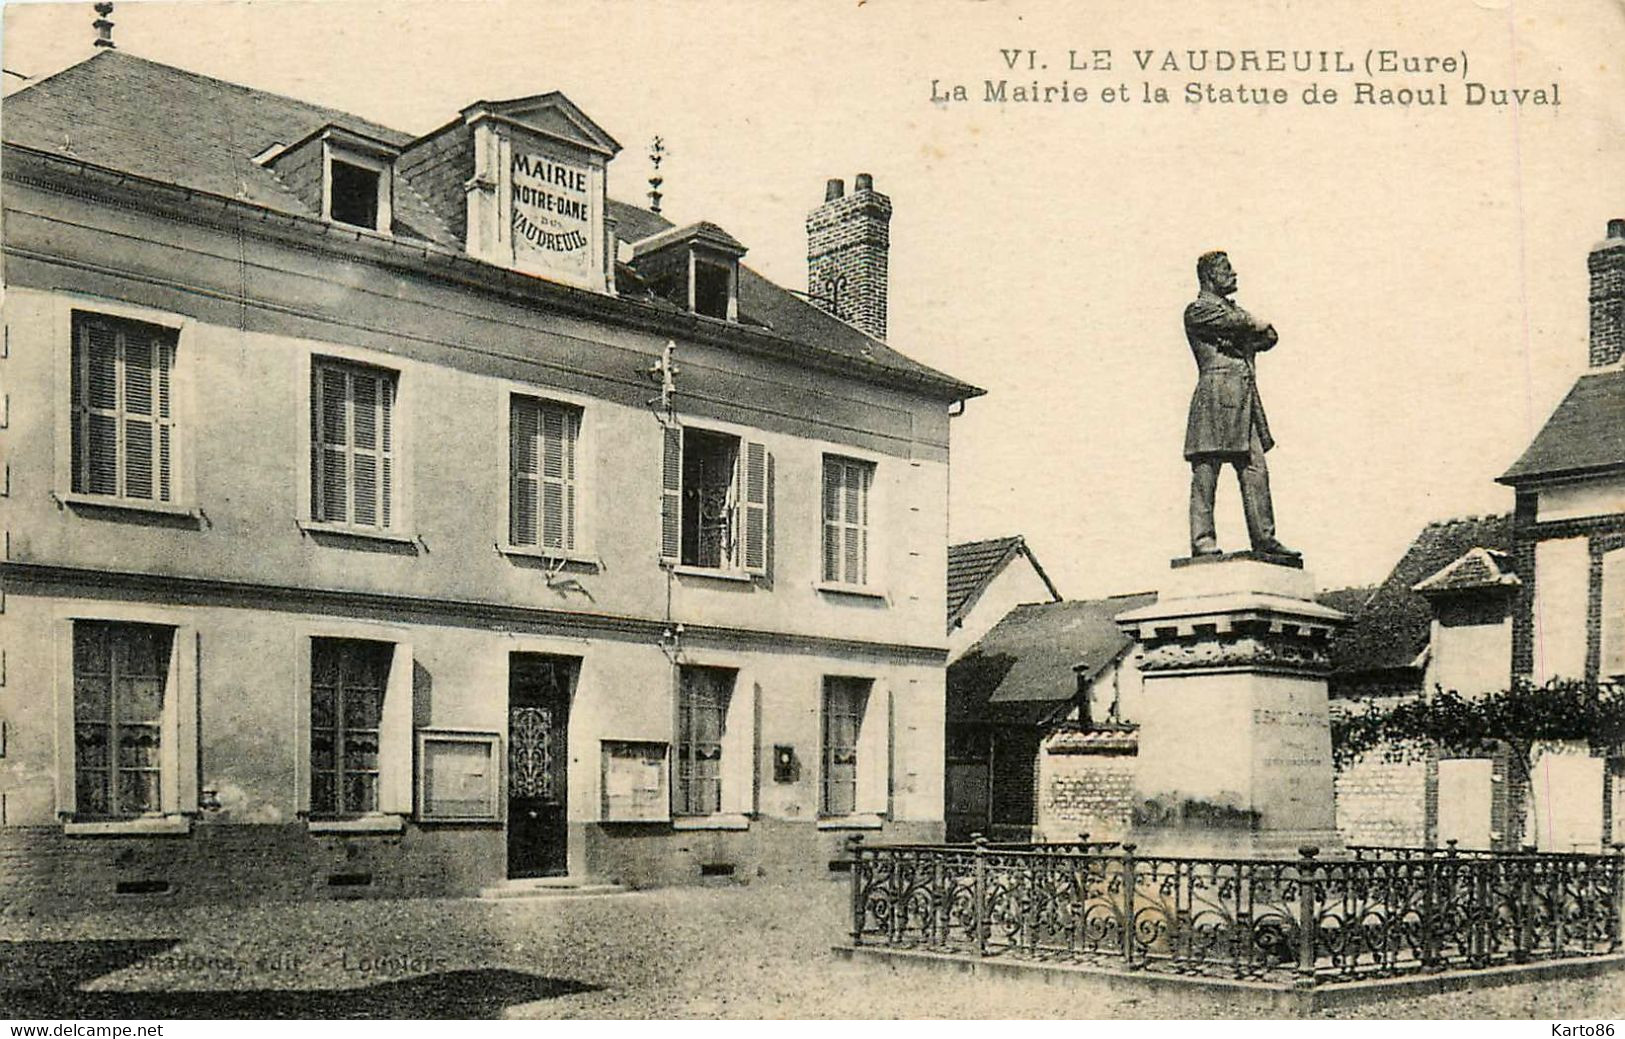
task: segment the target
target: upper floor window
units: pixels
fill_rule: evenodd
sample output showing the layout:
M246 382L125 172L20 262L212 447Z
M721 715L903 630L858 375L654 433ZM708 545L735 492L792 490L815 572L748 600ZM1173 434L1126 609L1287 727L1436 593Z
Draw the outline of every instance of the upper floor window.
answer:
M663 468L662 557L667 562L696 568L766 574L769 539L769 457L764 444L743 442L738 436L699 429L674 427L665 429Z
M175 629L159 625L76 620L73 625L73 695L75 794L76 815L86 818L120 819L161 812L166 691Z
M707 221L678 228L672 228L632 243L632 266L654 294L696 314L731 321L739 321L739 262L746 251L745 246L721 228Z
M330 215L332 220L370 229L378 229L379 199L381 175L380 171L355 165L335 158L330 163Z
M310 486L311 520L386 531L393 528L396 496L394 415L396 382L394 372L319 358L312 363L310 406Z
M857 586L869 585L871 576L869 555L871 526L870 495L875 468L873 463L835 456L825 456L823 477L823 562L822 575L825 582Z
M510 401L510 498L509 539L511 546L569 553L578 549L578 480L577 453L582 409L515 394Z
M71 369L72 423L72 492L118 499L164 503L174 503L177 440L173 392L176 334L173 329L126 319L74 311Z
M333 221L384 233L389 233L393 220L392 167L390 157L371 147L340 144L332 133L324 144L324 216Z

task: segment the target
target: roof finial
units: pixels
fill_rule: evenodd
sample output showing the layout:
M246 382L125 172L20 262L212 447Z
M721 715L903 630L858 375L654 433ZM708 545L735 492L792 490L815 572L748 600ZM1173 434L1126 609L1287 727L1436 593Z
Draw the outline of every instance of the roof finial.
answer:
M663 138L657 135L653 139L650 147L649 156L653 171L648 180L650 187L648 194L650 202L650 210L658 215L661 211L661 201L663 194L660 189L664 179L659 171L666 154Z
M114 49L116 45L112 38L112 31L114 24L109 17L112 13L114 4L104 0L95 4L94 8L99 17L93 22L93 26L97 31L97 36L93 43L94 47Z

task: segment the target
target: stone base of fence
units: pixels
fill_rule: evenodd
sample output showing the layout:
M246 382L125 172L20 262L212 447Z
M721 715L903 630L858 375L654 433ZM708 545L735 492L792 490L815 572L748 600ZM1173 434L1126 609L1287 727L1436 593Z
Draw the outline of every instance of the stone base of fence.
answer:
M1279 1018L1308 1017L1324 1009L1465 990L1595 977L1625 969L1625 953L1418 975L1308 985L1114 969L1108 967L1026 960L983 958L971 955L864 946L837 945L832 948L838 958L901 971L933 971L995 978L1034 979L1116 994L1131 993L1164 998L1186 996L1225 999L1239 1016Z

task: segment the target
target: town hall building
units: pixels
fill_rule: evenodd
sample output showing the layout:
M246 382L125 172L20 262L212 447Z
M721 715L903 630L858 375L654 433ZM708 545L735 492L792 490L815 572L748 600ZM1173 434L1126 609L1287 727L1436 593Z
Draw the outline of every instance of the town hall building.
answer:
M808 220L809 292L781 289L742 264L747 247L714 222L677 226L606 191L619 143L560 93L469 105L423 136L109 50L6 98L3 130L5 329L1 356L0 881L13 899L91 903L155 893L200 898L455 894L556 874L637 884L827 872L846 838L941 840L949 415L981 390L911 360L886 344L889 201L867 176L831 182Z

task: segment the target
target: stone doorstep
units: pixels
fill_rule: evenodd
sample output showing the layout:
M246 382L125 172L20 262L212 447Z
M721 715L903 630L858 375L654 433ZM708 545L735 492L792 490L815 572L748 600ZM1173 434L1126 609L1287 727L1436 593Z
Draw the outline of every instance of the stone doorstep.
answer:
M477 897L483 900L539 899L574 898L624 894L630 891L624 886L590 877L573 876L512 879L482 889Z
M896 968L977 974L1006 978L1035 977L1048 983L1103 986L1107 989L1171 995L1190 993L1241 999L1260 1016L1272 1015L1306 1017L1318 1010L1472 989L1598 976L1625 968L1625 953L1503 965L1479 970L1447 970L1442 972L1325 983L1311 986L1067 964L868 946L835 945L835 956L852 962L867 961Z

